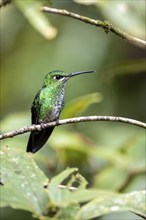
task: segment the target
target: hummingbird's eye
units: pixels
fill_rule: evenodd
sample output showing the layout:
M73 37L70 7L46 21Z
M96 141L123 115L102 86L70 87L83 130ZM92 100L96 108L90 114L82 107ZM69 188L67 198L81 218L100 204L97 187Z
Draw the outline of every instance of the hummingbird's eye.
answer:
M56 80L59 80L63 77L59 75L55 75L53 78Z

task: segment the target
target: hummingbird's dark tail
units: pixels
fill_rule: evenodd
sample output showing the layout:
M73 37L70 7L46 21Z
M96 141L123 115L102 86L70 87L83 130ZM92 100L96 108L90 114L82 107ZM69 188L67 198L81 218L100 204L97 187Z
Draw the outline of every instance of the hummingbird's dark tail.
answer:
M39 149L43 147L43 146L46 142L50 136L54 128L55 127L51 127L40 131L33 131L31 132L27 146L27 152L31 152L34 153L38 151Z

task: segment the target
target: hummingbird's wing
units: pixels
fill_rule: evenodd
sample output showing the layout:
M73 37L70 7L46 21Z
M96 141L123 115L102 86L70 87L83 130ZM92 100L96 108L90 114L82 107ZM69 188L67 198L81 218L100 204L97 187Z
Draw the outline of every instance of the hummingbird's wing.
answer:
M31 120L32 124L38 124L39 122L39 113L41 106L40 101L39 103L40 90L39 90L35 97L31 107Z
M39 149L43 147L43 146L46 142L50 136L54 128L55 127L49 127L51 128L47 128L40 131L32 131L30 134L30 135L27 146L27 152L31 152L34 153L38 151ZM39 99L40 91L39 91L36 96L32 105L31 109L31 113L32 117L31 116L32 122L32 124L39 124L39 113L41 106L40 101L39 103Z

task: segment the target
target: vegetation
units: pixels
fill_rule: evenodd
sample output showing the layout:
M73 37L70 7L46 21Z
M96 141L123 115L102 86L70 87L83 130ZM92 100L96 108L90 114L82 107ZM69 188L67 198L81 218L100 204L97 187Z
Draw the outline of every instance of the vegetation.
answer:
M56 69L72 72L93 69L97 73L82 77L77 77L69 81L66 90L66 104L60 119L89 115L118 116L145 122L145 108L144 104L145 98L145 73L146 69L145 60L145 21L144 0L138 1L93 1L67 1L31 0L27 1L15 0L1 0L0 4L1 8L1 92L1 134L26 126L30 126L30 107L36 92L40 87L46 73ZM146 174L145 161L145 129L131 124L115 123L108 121L89 121L84 123L68 124L56 127L46 145L36 154L26 153L26 149L29 133L22 134L9 139L1 140L1 177L0 181L1 193L0 203L1 209L1 219L6 220L10 219L12 215L15 220L48 219L98 219L102 220L121 219L129 219L138 220L146 218L145 199L146 195L145 186ZM55 8L61 10L53 12L47 9ZM80 15L78 19L73 19L76 14ZM70 12L66 17L61 14ZM85 18L88 23L83 23ZM125 39L121 38L124 33ZM62 8L68 10L63 12Z

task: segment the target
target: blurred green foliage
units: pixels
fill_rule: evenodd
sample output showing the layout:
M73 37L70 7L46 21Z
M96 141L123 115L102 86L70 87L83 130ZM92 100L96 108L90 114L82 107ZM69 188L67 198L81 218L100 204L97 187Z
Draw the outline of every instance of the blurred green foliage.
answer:
M59 174L55 176L49 181L34 162L32 155L29 155L21 150L11 149L7 147L4 147L1 152L1 157L3 165L1 172L1 207L9 206L15 208L26 210L32 212L35 217L39 219L51 219L51 217L58 219L74 219L78 220L83 219L89 219L113 212L127 211L131 211L140 215L144 216L145 208L144 199L145 201L146 191L133 191L135 192L120 195L114 192L105 190L87 189L87 182L84 177L79 174L77 168L68 168ZM85 203L81 208L79 203ZM75 183L77 187L74 187Z
M62 117L85 115L118 115L145 121L145 74L146 70L145 55L145 50L133 45L126 41L111 33L107 34L100 28L85 24L73 19L57 15L47 14L43 14L38 8L39 6L46 5L58 8L66 9L95 19L111 21L115 26L120 28L134 36L144 39L145 25L144 0L138 1L98 1L94 4L87 5L83 4L77 4L81 1L63 1L33 0L25 1L13 0L11 4L1 8L1 30L0 34L1 40L1 78L0 83L1 95L1 133L6 132L30 124L30 109L32 101L37 91L40 87L43 79L47 72L58 69L70 72L80 71L90 69L96 70L96 74L89 75L85 77L78 77L73 79L68 83L66 91L66 108L62 113ZM145 132L143 129L129 125L114 124L111 122L90 122L84 123L61 126L55 129L46 146L38 153L33 156L39 167L49 179L59 173L67 167L78 167L80 173L87 179L89 186L98 189L110 190L118 192L128 192L145 189ZM29 134L24 134L11 139L6 139L1 142L1 146L6 145L15 150L19 148L23 151L25 151ZM14 219L33 219L29 213L8 208L3 208L1 214L3 220L8 220L13 213ZM141 217L125 212L107 215L101 218L102 220L111 219L132 219L137 220ZM49 28L55 31L51 41L48 38ZM79 205L68 208L73 216ZM58 216L67 215L67 210L64 210L62 215L59 211Z

